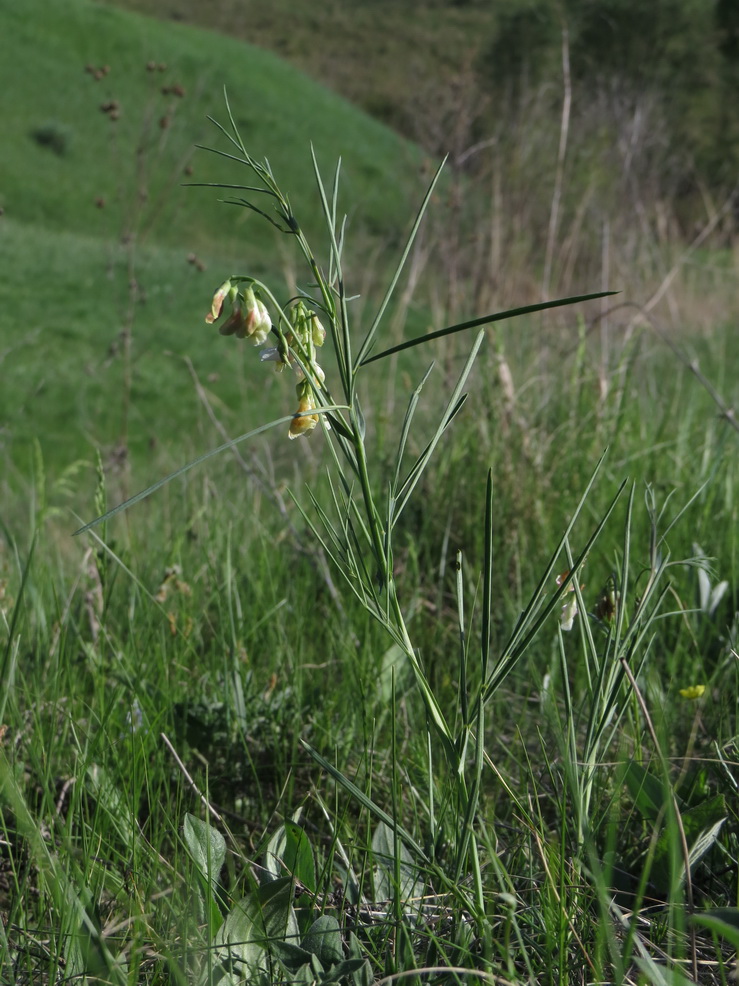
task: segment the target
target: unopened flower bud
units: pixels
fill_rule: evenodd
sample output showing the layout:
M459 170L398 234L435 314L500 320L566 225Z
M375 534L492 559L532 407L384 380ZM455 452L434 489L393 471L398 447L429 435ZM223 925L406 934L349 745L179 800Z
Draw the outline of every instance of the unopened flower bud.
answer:
M573 626L575 618L578 612L577 600L573 589L572 594L567 595L561 609L560 620L560 625L563 631L570 631Z
M322 346L325 340L326 335L326 331L316 315L314 313L310 319L311 332L314 345L318 347Z
M247 336L253 341L254 345L262 345L266 341L272 326L271 319L264 303L255 296L252 288L247 288L244 294L245 313L244 318Z
M206 315L205 321L210 324L217 320L221 313L225 299L232 290L230 279L222 284L214 294L211 307L211 311Z

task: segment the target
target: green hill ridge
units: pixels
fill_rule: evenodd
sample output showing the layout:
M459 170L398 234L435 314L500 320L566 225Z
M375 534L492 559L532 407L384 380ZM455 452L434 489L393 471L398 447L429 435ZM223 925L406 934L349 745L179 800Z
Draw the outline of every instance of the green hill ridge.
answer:
M149 159L144 166L155 173L154 186L179 184L179 179L240 181L238 168L223 165L201 153L192 155L194 144L218 141L218 134L205 118L209 115L225 121L224 89L229 92L237 122L253 154L268 158L284 186L292 190L298 207L305 201L315 214L309 145L314 144L321 166L329 172L340 155L343 159L347 201L360 203L363 216L376 230L394 226L408 190L401 179L420 158L411 144L272 54L220 34L161 21L84 0L70 0L62 5L43 0L28 0L22 5L4 3L0 12L0 84L7 96L0 110L5 145L0 200L7 216L55 229L102 232L111 225L109 209L122 209L116 202L122 191L130 193L133 149L144 138ZM201 245L209 239L220 247L236 236L235 221L214 209L214 194L175 189L159 221L155 238L172 243L191 237ZM118 105L118 118L111 122L99 108L113 101ZM109 67L108 74L96 81L86 67ZM98 198L106 199L105 217L97 213L93 205ZM175 86L185 91L181 98L160 91ZM164 140L159 128L164 117L170 118ZM186 160L193 169L193 176L182 176ZM147 72L148 63L167 68Z
M199 143L227 148L227 142L206 117L226 122L225 89L249 152L268 159L306 230L321 229L310 154L311 142L327 179L341 156L343 198L353 241L383 247L397 238L423 194L418 148L270 53L212 32L167 23L85 0L28 0L22 5L0 3L0 85L6 96L0 107L4 149L0 174L0 264L0 364L5 382L0 395L0 447L26 469L30 441L38 436L48 460L64 463L98 445L111 448L117 440L121 385L120 336L127 306L129 277L134 275L141 289L135 314L132 442L142 451L159 441L173 443L190 436L203 414L181 356L189 356L203 376L219 376L214 399L242 414L244 369L218 346L217 334L202 323L211 292L231 267L261 276L289 264L289 239L270 232L251 212L218 203L228 195L216 189L183 187L183 182L249 181L239 165L194 148ZM131 276L126 241L133 231L138 244ZM264 399L261 374L255 399Z

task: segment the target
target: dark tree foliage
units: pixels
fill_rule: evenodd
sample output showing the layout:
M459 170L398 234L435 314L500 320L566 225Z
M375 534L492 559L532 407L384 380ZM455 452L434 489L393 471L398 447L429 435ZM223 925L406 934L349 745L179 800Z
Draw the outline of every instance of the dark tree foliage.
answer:
M620 76L637 86L672 84L677 80L685 80L704 62L711 46L709 39L712 26L710 4L702 0L700 4L684 0L652 0L647 5L639 0L599 0L598 3L572 3L573 35L573 64L578 75L585 79L603 75Z
M735 0L717 0L715 8L715 21L719 36L718 45L721 52L728 63L735 67L739 60L739 3Z
M566 32L574 95L581 103L598 91L621 92L626 99L651 98L652 105L658 104L667 139L665 143L665 167L680 159L685 187L694 187L696 180L722 191L732 187L739 177L739 0L601 0L511 0L501 6L492 38L478 64L483 85L499 97L498 105L516 106L535 89L549 84L554 99L561 80L562 32Z

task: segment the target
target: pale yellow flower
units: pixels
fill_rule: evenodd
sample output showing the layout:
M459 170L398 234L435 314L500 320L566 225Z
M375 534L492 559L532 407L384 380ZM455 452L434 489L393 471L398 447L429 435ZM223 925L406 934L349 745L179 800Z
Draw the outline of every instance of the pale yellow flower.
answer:
M248 288L244 293L245 311L244 323L246 336L252 340L255 345L263 345L271 331L272 323L266 307L262 301L256 298L252 289Z
M319 415L307 413L315 409L315 401L311 393L308 393L300 399L298 410L290 423L288 436L291 440L311 432L318 425Z

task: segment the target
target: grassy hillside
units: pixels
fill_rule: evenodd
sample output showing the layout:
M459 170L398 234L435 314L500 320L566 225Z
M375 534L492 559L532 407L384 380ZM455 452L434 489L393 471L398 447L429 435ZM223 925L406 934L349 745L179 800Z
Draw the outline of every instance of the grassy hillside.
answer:
M739 122L734 97L739 81L739 12L732 0L657 0L646 6L638 0L570 0L564 5L545 0L356 0L318 4L285 0L214 0L206 5L193 0L107 0L167 20L208 26L271 50L405 134L411 135L433 153L450 150L475 172L488 163L479 152L492 137L505 149L505 131L518 126L546 131L558 128L563 88L562 29L567 26L568 79L572 84L573 144L583 141L587 169L612 168L598 126L626 141L633 126L640 136L626 165L644 191L651 182L659 182L661 197L671 198L677 183L682 201L676 203L684 235L700 213L700 185L725 194L734 186L739 152Z
M0 416L4 424L3 446L27 466L32 439L38 437L51 463L59 464L115 443L120 425L122 393L121 327L128 303L124 259L117 254L116 246L82 233L52 232L6 218L0 256L6 276L0 286L0 302L4 311L2 339L3 370L13 382L0 393ZM197 415L191 378L180 357L191 353L204 377L219 372L222 400L235 400L238 390L234 363L219 366L219 354L201 319L208 305L208 275L185 263L180 250L144 247L139 256L142 299L138 304L134 333L135 361L133 450L140 452L154 442L170 442L192 428ZM110 269L106 262L106 253L113 261ZM30 282L39 277L35 290Z
M339 156L354 253L361 256L396 243L423 191L417 173L419 154L413 146L269 53L215 33L160 22L84 0L62 4L31 0L26 5L0 4L0 85L7 96L0 107L4 151L0 181L0 258L4 273L0 287L0 356L4 375L14 381L0 393L0 440L16 461L28 462L28 441L38 436L51 463L68 462L99 444L111 449L118 441L121 415L121 335L124 325L133 329L132 444L139 451L193 432L199 412L191 378L180 357L190 355L204 378L218 373L217 401L234 403L241 388L240 370L231 364L217 368L219 349L202 322L211 292L236 262L258 275L291 264L291 245L284 236L253 237L254 215L217 202L229 193L183 186L183 182L244 180L237 165L195 148L197 142L225 148L228 144L205 117L226 121L223 87L233 96L235 117L245 139L260 157L267 155L277 176L291 188L293 207L307 229L315 228L320 210L310 158L310 143L329 177Z
M86 0L74 0L61 6L47 0L31 0L23 5L4 3L0 9L0 84L7 95L0 112L5 147L0 206L16 221L42 223L46 228L105 233L119 225L136 200L140 175L134 173L135 152L142 147L140 164L152 181L143 221L152 221L155 238L187 248L241 249L245 238L236 214L212 210L213 195L172 188L165 208L158 205L160 190L185 180L210 180L224 173L215 160L193 152L195 143L220 142L206 115L224 119L223 88L232 94L240 128L251 145L260 147L278 175L293 188L298 209L313 186L308 149L312 140L322 166L331 169L339 155L343 155L348 188L364 220L376 228L392 228L408 188L400 178L418 156L403 140L273 55L229 37L142 17ZM99 107L110 100L119 103L119 118L113 122ZM109 66L109 73L97 81L84 68ZM161 87L181 86L185 95L162 95ZM106 208L95 210L95 199L105 198ZM162 117L170 117L167 130L160 129ZM149 62L166 69L146 71ZM194 169L191 177L183 174L187 163Z
M195 0L114 0L115 4L175 23L186 22L241 38L276 53L360 107L417 138L424 129L418 116L425 117L457 76L469 71L488 41L496 20L496 10L487 2L446 3L441 0L373 0L369 2L341 2L337 0L320 4L287 0L250 0L240 3L223 0L202 5Z

